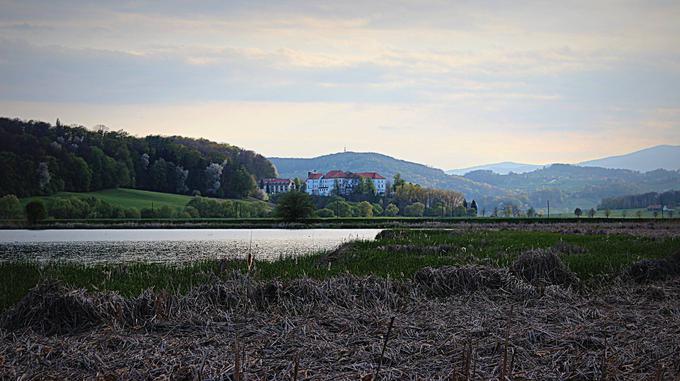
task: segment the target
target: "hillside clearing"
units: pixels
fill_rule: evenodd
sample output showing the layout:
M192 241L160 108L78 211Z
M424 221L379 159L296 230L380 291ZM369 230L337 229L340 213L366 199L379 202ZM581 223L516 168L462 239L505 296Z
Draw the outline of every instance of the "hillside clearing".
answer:
M159 208L164 206L168 206L172 208L183 208L192 200L192 196L149 191L124 188L117 188L91 192L78 193L76 192L61 192L48 196L39 196L23 198L20 200L24 206L32 200L40 199L48 203L51 199L77 197L81 198L86 197L94 197L115 206L119 206L123 208L135 208L139 209L150 208ZM262 202L253 200L239 200L239 202ZM219 201L224 201L224 199L213 199Z

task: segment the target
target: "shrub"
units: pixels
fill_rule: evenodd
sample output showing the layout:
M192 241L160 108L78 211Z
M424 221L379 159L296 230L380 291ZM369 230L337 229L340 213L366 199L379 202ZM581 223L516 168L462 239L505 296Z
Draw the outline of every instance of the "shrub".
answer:
M25 209L26 217L29 223L34 224L40 221L46 219L47 215L46 209L44 203L40 200L36 200L28 203Z
M385 208L384 215L393 217L398 215L399 213L399 209L395 204L391 203Z
M296 221L310 217L314 211L314 207L311 198L308 194L297 191L292 191L286 193L280 197L275 211L276 216L287 221Z
M327 208L323 208L316 211L317 216L323 218L335 217L335 212L334 214L333 210Z
M125 209L121 207L116 205L117 206L113 206L112 205L110 217L109 215L108 218L121 218L119 219L125 218Z
M139 219L141 216L141 214L139 210L135 208L129 208L125 210L125 218L130 219Z
M217 218L230 217L234 215L234 204L230 201L220 202L212 199L201 197L194 197L186 206L194 208L198 211L200 217L207 218Z
M373 207L370 203L366 201L363 201L358 204L358 209L361 217L373 217Z
M352 217L359 217L361 216L361 212L359 208L356 206L352 205L351 207L350 205L350 213Z
M158 213L158 217L161 218L172 218L175 213L174 209L170 206L164 205L159 209Z
M157 218L158 216L157 210L149 208L143 208L140 212L140 214L141 218L146 219L148 219Z
M91 208L89 204L80 198L76 197L71 197L69 201L70 201L72 208L73 213L71 218L88 218L91 212Z
M186 208L185 206L184 212L192 218L199 218L200 216L200 214L197 208L191 206L187 206Z
M404 211L406 216L415 217L422 217L424 213L425 207L425 205L419 202L417 202L412 204L405 207L405 211Z
M336 200L326 204L326 208L330 209L339 217L348 217L352 215L351 205L345 201L340 200Z
M106 202L102 200L96 200L95 209L94 207L95 212L95 216L98 218L109 218L111 217L113 213L113 209L111 205Z
M73 218L74 209L70 201L65 199L58 198L49 203L48 214L52 217L59 219L68 219Z
M0 198L0 219L19 219L23 217L22 207L19 199L14 195L7 195Z

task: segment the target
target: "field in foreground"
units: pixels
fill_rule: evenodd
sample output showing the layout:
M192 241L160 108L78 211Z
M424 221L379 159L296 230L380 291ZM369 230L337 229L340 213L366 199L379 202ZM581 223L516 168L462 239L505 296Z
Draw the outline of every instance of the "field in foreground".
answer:
M383 232L377 241L348 244L331 253L270 263L257 262L249 274L243 261L203 262L179 268L154 265L80 267L66 265L2 264L3 294L22 279L58 278L62 283L43 282L0 318L0 370L11 377L135 379L165 377L172 379L334 379L403 379L677 379L680 374L680 243L675 226L665 230L654 225L621 227L617 224L586 228L539 226L528 229L400 230ZM116 289L123 294L103 292Z
M123 299L113 294L92 294L67 289L48 283L33 291L18 307L3 317L5 329L0 329L0 371L9 378L136 380L161 378L178 380L291 379L374 379L553 380L677 380L680 375L680 307L680 284L677 280L645 285L617 282L604 289L586 294L555 285L540 287L515 281L502 274L471 274L439 278L435 277L401 281L370 277L336 276L320 282L307 278L281 282L262 282L240 274L194 289L184 297L151 290L135 298Z

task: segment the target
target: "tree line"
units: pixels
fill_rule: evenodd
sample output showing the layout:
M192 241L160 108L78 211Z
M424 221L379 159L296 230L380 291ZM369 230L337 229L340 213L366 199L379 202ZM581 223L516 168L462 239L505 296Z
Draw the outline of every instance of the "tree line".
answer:
M57 120L55 125L38 121L24 121L17 119L0 118L0 174L3 180L0 184L0 196L11 194L21 197L52 194L62 191L83 192L122 187L180 194L204 195L223 198L244 198L250 196L262 196L256 185L257 179L276 176L276 169L266 158L254 152L226 144L177 136L166 137L158 136L134 137L123 131L110 131L102 125L90 130L81 126L64 126Z
M670 190L662 193L652 192L642 194L621 196L617 197L604 198L598 206L598 209L631 209L646 208L651 205L659 205L674 208L680 204L680 191L674 190Z

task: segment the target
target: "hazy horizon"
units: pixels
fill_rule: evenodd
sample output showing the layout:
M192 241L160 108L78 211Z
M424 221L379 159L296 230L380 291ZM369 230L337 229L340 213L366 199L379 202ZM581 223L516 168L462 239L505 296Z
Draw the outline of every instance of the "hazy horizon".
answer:
M344 151L376 152L446 170L507 161L538 164L573 163L632 152L655 145L680 145L680 22L680 4L666 1L578 2L551 4L530 1L469 3L413 2L408 1L364 3L227 2L188 3L120 2L111 5L77 2L0 1L0 115L90 126L102 124L138 135L156 134L201 137L250 149L269 157L311 157Z

